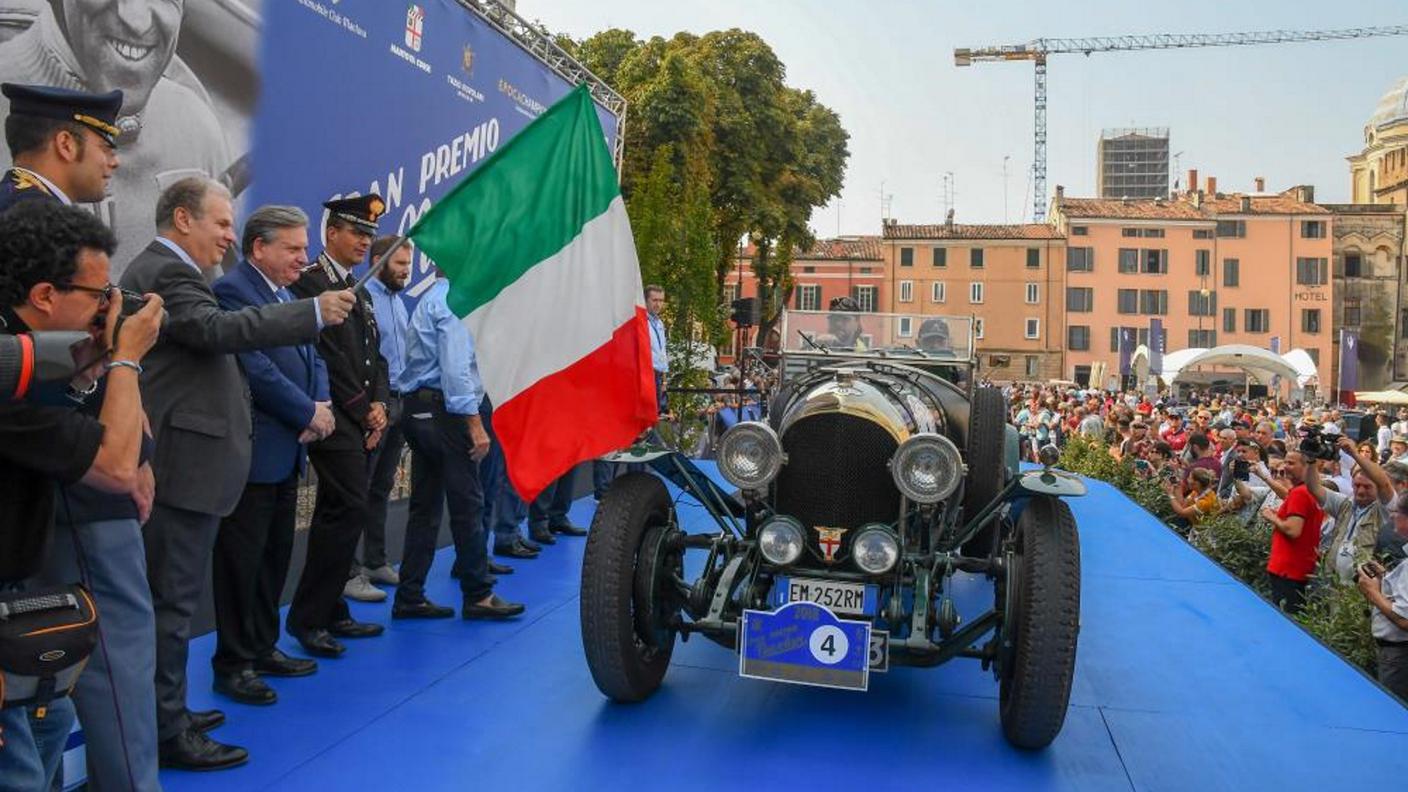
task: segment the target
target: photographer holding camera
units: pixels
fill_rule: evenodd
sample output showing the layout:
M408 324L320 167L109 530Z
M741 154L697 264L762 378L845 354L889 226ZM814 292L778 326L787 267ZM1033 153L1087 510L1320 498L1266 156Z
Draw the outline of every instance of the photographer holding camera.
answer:
M1323 443L1333 437L1337 447L1353 459L1352 495L1328 490L1318 476L1306 481L1307 488L1328 515L1333 516L1335 529L1324 543L1324 560L1345 584L1352 582L1359 566L1371 558L1381 529L1392 522L1387 506L1394 498L1394 487L1384 469L1369 455L1360 454L1354 442L1345 436L1321 435L1319 440Z
M84 409L75 402L54 406L32 402L0 404L0 512L8 518L0 532L0 580L10 592L49 565L45 556L80 553L70 532L64 541L48 541L56 515L57 494L76 484L128 500L133 511L144 517L152 502L151 476L139 464L145 420L138 385L142 359L157 339L163 316L162 300L153 297L135 314L122 317L122 294L110 284L109 257L116 246L111 232L89 212L50 201L30 201L0 215L0 332L19 335L37 331L89 330L95 338L90 361L108 372L100 403ZM0 710L4 747L0 751L0 789L47 789L55 774L75 713L66 697L48 703L7 706ZM123 525L109 525L112 534L98 538L87 571L100 578L112 552L136 562L134 587L140 600L142 545L136 516ZM104 657L96 655L79 679L75 691L81 706L109 704L112 696ZM131 638L99 630L99 640L110 646L152 642L150 601L146 599L146 632ZM123 609L103 594L102 579L90 581L103 609L103 623Z

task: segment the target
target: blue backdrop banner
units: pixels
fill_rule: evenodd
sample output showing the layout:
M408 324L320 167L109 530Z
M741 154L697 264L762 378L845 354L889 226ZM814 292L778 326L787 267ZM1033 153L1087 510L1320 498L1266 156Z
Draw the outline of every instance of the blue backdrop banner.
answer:
M267 4L262 61L265 78L254 129L253 183L245 207L277 202L298 204L314 218L313 236L320 237L321 203L331 198L376 192L386 199L388 212L381 223L383 233L404 233L429 206L511 137L569 91L572 86L484 20L450 0L420 0L414 4L383 0L289 0ZM414 298L429 286L429 262L417 253L407 294ZM617 118L598 107L608 140L616 134Z
M479 14L452 0L138 0L73 3L66 0L5 0L0 20L0 81L53 85L96 92L120 88L124 93L117 150L122 162L110 185L108 198L91 207L119 236L112 278L154 237L154 208L160 191L182 177L203 174L224 181L237 196L240 222L259 204L297 204L314 219L309 238L314 255L321 249L324 200L375 191L387 199L389 213L381 223L385 234L406 231L421 212L573 86ZM418 295L427 285L428 262L419 259L414 266L409 294ZM122 30L130 46L119 56L103 31ZM599 109L609 144L617 134L617 117ZM8 151L0 146L0 169L10 167ZM0 97L0 117L8 113L8 102Z

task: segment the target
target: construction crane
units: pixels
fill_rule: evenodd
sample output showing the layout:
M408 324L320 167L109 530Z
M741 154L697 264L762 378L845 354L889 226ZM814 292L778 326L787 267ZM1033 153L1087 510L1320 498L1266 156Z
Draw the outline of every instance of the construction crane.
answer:
M1217 34L1163 34L1076 38L1040 38L1025 43L976 49L958 48L954 50L955 64L961 67L983 62L1032 61L1035 69L1035 89L1033 183L1033 217L1036 222L1044 221L1046 212L1047 150L1047 58L1057 54L1090 54L1100 52L1258 45L1408 35L1408 25L1313 31L1267 31Z

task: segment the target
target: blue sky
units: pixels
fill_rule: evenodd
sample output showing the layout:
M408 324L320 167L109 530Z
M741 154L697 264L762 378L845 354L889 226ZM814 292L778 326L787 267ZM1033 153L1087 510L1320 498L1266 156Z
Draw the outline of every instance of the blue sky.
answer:
M813 228L821 235L878 233L882 181L892 216L905 223L940 220L943 175L952 171L958 222L1004 221L1003 157L1008 155L1005 216L1013 223L1031 215L1032 68L1029 63L985 64L961 69L953 66L953 48L1024 42L1030 39L1167 32L1192 33L1287 29L1331 29L1408 23L1408 4L1376 0L1226 2L1187 0L1172 3L991 0L981 5L950 0L707 0L518 0L518 13L579 37L610 27L630 28L640 37L738 27L759 33L787 64L789 85L814 90L821 101L837 111L850 134L850 162L841 199L813 215ZM1363 125L1385 91L1408 72L1408 37L1267 46L1053 56L1049 69L1049 190L1062 183L1068 195L1093 195L1096 141L1103 127L1168 126L1181 173L1192 166L1217 177L1222 191L1251 189L1253 176L1266 176L1268 189L1312 183L1321 202L1348 201L1347 156L1363 147Z

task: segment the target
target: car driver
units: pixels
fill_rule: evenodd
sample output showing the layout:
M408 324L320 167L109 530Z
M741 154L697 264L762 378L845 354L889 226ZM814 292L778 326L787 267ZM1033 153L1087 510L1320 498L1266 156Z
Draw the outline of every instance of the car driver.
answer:
M861 337L862 329L859 316L860 308L857 302L851 296L833 298L829 305L830 313L827 318L829 334L836 339L835 347L842 349L866 350L866 346Z
M949 329L946 321L938 318L931 318L926 320L921 324L917 340L919 349L924 352L931 353L952 353Z

